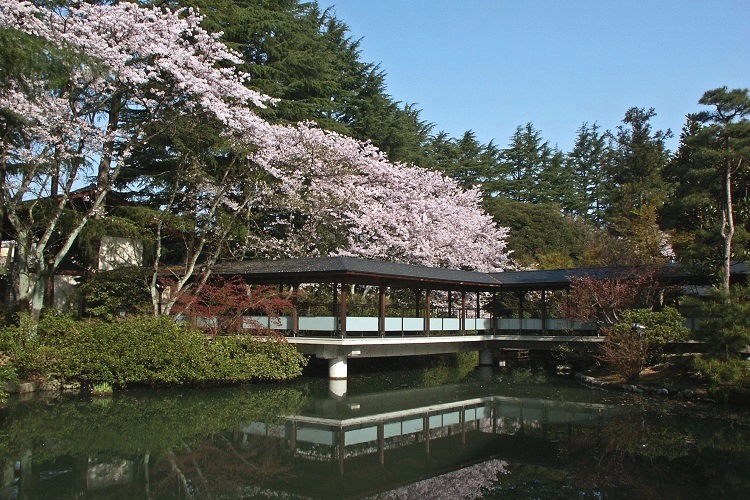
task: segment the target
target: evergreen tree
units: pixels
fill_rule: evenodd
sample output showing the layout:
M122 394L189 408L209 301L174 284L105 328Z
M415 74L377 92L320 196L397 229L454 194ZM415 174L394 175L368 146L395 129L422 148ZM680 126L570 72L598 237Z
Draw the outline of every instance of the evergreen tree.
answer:
M720 232L721 210L718 202L721 198L722 185L719 171L705 157L701 144L702 123L695 114L689 114L681 134L678 148L674 156L665 168L663 175L667 183L673 186L673 191L663 207L660 214L664 228L672 232L675 251L682 262L687 263L697 271L713 274L720 266L721 243Z
M429 138L425 145L426 167L435 170L443 172L447 175L455 178L450 172L451 166L457 161L458 153L454 139L450 137L446 131L441 131Z
M551 149L549 159L542 166L538 174L536 185L537 194L536 199L536 203L545 203L558 204L565 213L569 214L572 212L571 207L575 203L574 182L573 173L569 166L565 161L565 156L560 150L556 148Z
M492 178L494 186L494 191L513 200L534 203L547 199L547 194L542 192L546 187L538 184L542 171L549 167L552 161L553 153L547 142L543 140L539 131L530 122L523 126L518 126L510 141L509 146L501 152L499 169Z
M498 225L509 227L508 247L512 252L511 257L519 266L546 269L580 267L630 265L638 262L632 251L625 242L614 237L607 231L585 220L575 218L562 212L559 205L551 203L535 204L520 202L501 197L485 198L485 209L491 214Z
M348 26L336 17L332 9L321 10L317 3L298 0L178 0L154 3L198 7L205 17L204 26L210 31L223 31L222 41L241 53L245 62L240 68L252 76L249 87L282 100L260 113L271 122L292 123L311 120L325 128L371 142L388 155L391 160L425 164L424 150L432 125L422 120L415 105L397 103L386 93L385 74L376 64L362 62L358 41L351 37Z
M653 109L634 108L628 110L615 135L615 153L607 176L611 183L606 217L610 228L614 234L631 242L644 262L666 259L668 252L666 235L660 232L657 225L656 214L666 199L668 192L668 186L660 175L670 156L664 141L672 135L670 131L652 131L650 121L656 114Z
M607 176L611 169L608 164L612 157L608 139L609 135L599 131L599 126L595 123L590 126L585 122L579 129L573 150L566 157L566 163L573 181L573 193L568 210L574 215L585 218L599 225L603 223L607 195L606 190L608 185Z
M490 177L496 169L500 152L492 140L487 144L483 144L478 141L474 132L466 131L460 139L450 138L446 132L442 131L427 141L425 151L428 167L442 172L461 183L466 188L477 186L481 189L485 197L493 196L494 183L490 182Z
M750 155L750 102L747 89L728 89L724 87L705 92L699 103L715 109L689 115L676 156L665 171L665 178L676 185L675 194L666 205L664 211L665 222L677 232L677 249L682 257L706 270L720 268L721 282L724 293L728 297L730 263L733 259L746 260L748 256L747 242L750 229L750 167L747 162Z
M713 146L715 160L714 164L720 168L722 182L721 213L721 236L723 240L722 271L721 287L725 297L729 301L730 270L733 254L734 237L736 232L735 215L736 195L741 200L740 205L747 210L750 169L748 162L750 155L750 96L747 89L734 89L730 91L725 87L706 91L698 104L714 107L713 111L705 111L698 114L699 119L706 124L705 130L709 146ZM739 180L739 193L734 189L733 182L735 178Z

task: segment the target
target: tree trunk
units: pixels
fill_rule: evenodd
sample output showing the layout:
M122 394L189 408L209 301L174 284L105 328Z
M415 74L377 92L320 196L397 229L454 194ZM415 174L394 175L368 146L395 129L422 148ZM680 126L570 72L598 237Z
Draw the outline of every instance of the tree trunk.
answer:
M44 305L45 294L47 282L49 277L53 276L53 274L45 264L43 271L42 269L37 269L36 278L33 285L29 299L29 314L34 322L38 322L40 318L42 309Z
M724 171L724 205L722 213L722 225L721 234L724 240L724 248L722 268L722 279L721 290L726 303L731 303L730 288L730 275L732 252L732 245L735 229L733 215L731 184L732 163L729 154L729 140L727 137L726 142L726 152L727 156Z
M99 164L97 176L97 192L105 190L109 190L113 181L111 173L112 162L115 146L115 141L114 136L119 124L119 113L123 105L122 100L122 94L119 92L115 92L112 97L112 102L109 110L107 128L107 136L109 137L103 146L102 153Z
M30 236L26 230L21 230L16 232L16 239L15 258L11 270L11 284L13 297L18 304L21 311L25 312L29 312L29 298L31 282L30 270L28 264L29 238Z

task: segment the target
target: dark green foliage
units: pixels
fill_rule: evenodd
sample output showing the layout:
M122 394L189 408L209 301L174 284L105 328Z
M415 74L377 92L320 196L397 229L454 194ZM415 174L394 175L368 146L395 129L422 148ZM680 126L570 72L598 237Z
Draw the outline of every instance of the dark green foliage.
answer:
M703 356L694 358L694 366L709 383L714 394L727 400L742 400L747 401L750 397L750 362L747 358L746 350L750 347L750 296L747 289L732 287L730 301L720 294L704 305L701 316L699 335L709 345L709 352Z
M659 230L656 214L670 193L670 187L663 179L661 174L671 154L664 143L672 135L670 131L652 131L650 121L656 114L653 108L647 110L633 107L629 109L615 135L614 154L607 177L611 183L609 187L606 220L611 231L617 236L629 242L636 251L642 263L650 263L665 259L663 241L664 237Z
M627 111L623 120L623 125L619 126L615 136L616 155L611 167L610 178L614 185L611 193L608 220L613 222L620 218L627 218L631 212L644 206L660 206L668 192L665 184L661 177L661 173L669 157L669 153L664 142L672 135L670 131L653 131L649 121L657 114L653 109L633 108Z
M731 397L732 390L750 387L750 361L734 357L725 359L712 358L696 358L694 362L695 368L708 380L711 385L713 392L717 394L726 394Z
M16 349L16 344L11 331L7 329L0 329L0 402L6 397L5 385L9 382L14 382L17 378L16 370L12 363L12 359Z
M700 324L701 337L710 345L710 352L713 357L727 359L738 355L739 351L750 346L750 295L746 289L737 287L732 290L731 302L720 296L704 305L701 316L705 318Z
M601 133L597 124L589 125L585 122L579 130L573 150L566 157L566 162L572 178L573 189L567 209L573 214L590 220L597 224L602 224L607 204L607 194L609 185L608 176L611 172L610 164L613 158L613 151L610 144L611 135L607 133Z
M151 298L149 287L151 270L140 268L123 268L110 271L101 271L92 275L80 286L79 291L83 304L83 315L110 320L122 313L133 314L148 312L151 307Z
M584 257L588 232L594 228L587 228L585 223L576 221L562 213L557 205L549 204L531 204L498 197L485 199L485 208L498 224L511 228L508 240L508 246L513 252L511 257L521 266L536 266L549 269L573 267Z
M675 250L682 261L715 278L726 272L727 260L743 261L748 259L748 243L750 239L750 166L750 119L750 100L747 89L729 90L724 87L706 92L699 102L703 105L715 107L712 111L688 115L682 134L679 148L674 158L665 169L664 178L674 187L675 193L666 203L661 215L665 226L675 233ZM731 189L731 204L727 203L727 188ZM728 281L725 277L724 293L728 293Z
M348 26L336 17L333 9L321 10L317 3L298 0L267 1L181 0L171 4L198 6L205 17L203 24L210 32L223 31L223 42L242 53L245 64L240 68L251 75L250 87L280 99L276 105L260 111L261 116L271 121L290 123L312 120L325 128L349 135L361 140L370 140L393 160L422 164L424 159L423 147L432 126L419 118L419 111L412 105L395 102L386 92L385 73L375 64L362 61L360 57L359 42L351 37Z
M447 133L441 131L436 135L430 138L426 146L427 162L428 167L442 172L446 175L455 179L465 187L479 186L487 197L494 195L496 187L490 180L497 167L499 159L499 149L491 142L485 145L481 144L473 131L468 131L459 139L450 138Z
M127 238L144 242L153 242L154 235L150 228L151 224L144 223L138 216L141 209L136 207L117 207L109 210L106 217L92 218L82 231L76 242L83 257L87 263L97 259L101 240L105 237L112 237Z
M543 139L540 132L530 122L523 126L518 126L507 148L500 153L500 163L497 170L490 175L489 181L494 192L517 201L532 203L541 203L548 202L552 199L561 200L557 195L567 180L564 176L555 177L554 173L561 167L559 158L556 150L550 147L548 142Z
M105 382L115 387L125 387L135 385L184 385L229 383L258 380L285 380L299 375L306 361L293 347L282 340L241 335L211 339L202 333L176 324L169 318L135 317L116 322L82 322L54 313L49 313L42 318L34 334L24 320L19 327L7 329L5 335L12 335L16 340L17 349L11 356L21 378L43 380L49 377L57 377L67 381L77 381L89 385Z

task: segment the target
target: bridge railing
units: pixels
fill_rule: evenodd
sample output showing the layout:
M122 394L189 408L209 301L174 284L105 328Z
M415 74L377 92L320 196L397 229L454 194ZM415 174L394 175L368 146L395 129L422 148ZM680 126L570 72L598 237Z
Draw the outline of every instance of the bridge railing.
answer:
M453 317L430 317L429 335L454 335L475 332L479 334L514 334L525 333L530 334L547 332L558 333L566 332L578 335L596 335L598 330L595 324L560 318L546 318L546 325L541 318L494 318L465 318L465 328L461 330L461 319ZM339 318L334 316L300 316L298 320L298 329L300 334L329 336L340 331ZM385 317L385 333L392 335L398 333L405 335L423 335L427 333L424 317L389 317ZM243 321L243 328L250 329L260 326L290 333L293 329L293 316L281 316L273 319L266 316L244 316ZM346 331L351 334L374 335L379 334L379 318L371 316L346 316ZM685 318L684 325L691 330L700 330L700 324L706 318ZM202 318L197 326L210 326L216 322L214 318Z
M468 332L476 332L480 334L516 334L520 332L537 333L545 331L554 332L575 332L579 335L587 335L596 334L596 325L564 319L548 318L543 328L543 319L531 318L495 318L494 322L489 318L466 318L462 331L460 318L444 318L430 318L429 333L433 335L445 334L452 335ZM299 316L298 322L300 334L314 334L330 335L340 331L339 318L332 316ZM427 331L424 318L406 317L385 317L385 334L400 333L406 335L424 335ZM346 333L369 335L376 335L380 332L379 318L367 316L347 316L346 321ZM277 319L271 319L266 316L244 316L243 327L249 329L260 326L289 332L293 330L293 320L291 316L282 316Z

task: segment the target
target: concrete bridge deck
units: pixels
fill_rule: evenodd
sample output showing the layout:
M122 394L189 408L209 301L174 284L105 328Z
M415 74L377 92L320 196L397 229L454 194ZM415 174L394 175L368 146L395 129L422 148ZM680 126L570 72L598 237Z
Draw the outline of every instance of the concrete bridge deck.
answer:
M287 341L295 346L301 353L325 359L331 359L342 356L367 358L373 357L407 356L451 353L498 348L513 349L534 349L549 350L561 344L582 343L596 344L603 341L605 337L591 336L529 335L468 335L459 336L401 337L385 337L381 338L367 337L328 338L312 337L287 337Z
M315 356L329 361L329 378L334 379L346 379L348 375L347 363L349 358L362 358L427 355L476 351L480 352L480 365L491 366L493 361L493 351L499 349L525 349L548 350L562 344L597 344L603 341L604 337L592 336L548 335L514 335L469 334L465 335L384 337L349 337L344 338L298 337L287 337L288 342L296 347L301 353Z

